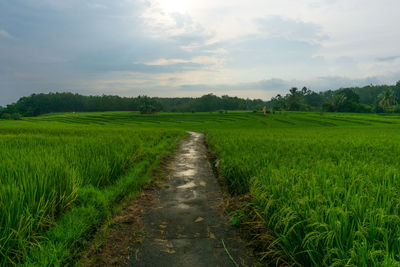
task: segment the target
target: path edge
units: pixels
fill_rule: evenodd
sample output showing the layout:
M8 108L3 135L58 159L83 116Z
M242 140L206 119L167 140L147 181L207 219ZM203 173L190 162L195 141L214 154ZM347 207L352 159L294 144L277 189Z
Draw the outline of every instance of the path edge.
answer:
M154 201L155 195L164 185L163 181L169 179L172 171L172 165L181 144L183 140L189 138L189 133L177 142L173 150L162 157L159 164L153 171L151 175L151 179L148 184L144 185L137 194L131 194L115 207L112 216L104 222L102 226L98 229L94 235L87 243L76 258L78 259L72 266L82 267L123 266L128 263L130 256L134 254L132 248L135 243L142 242L145 237L144 228L140 221L140 216L144 213L143 209L149 201ZM138 218L138 221L127 221L121 220L121 217L126 211ZM119 232L121 224L129 228L131 233L129 237L125 233ZM117 249L114 245L109 244L123 241L126 246L122 252L119 246ZM113 250L104 253L105 248L109 247ZM132 209L137 209L137 212L131 213ZM118 232L117 236L113 235Z
M297 266L288 260L290 258L283 249L278 246L275 241L279 238L267 227L265 222L261 215L256 202L252 196L248 193L240 195L234 195L230 193L225 179L219 168L219 160L216 152L212 150L208 142L207 135L205 132L204 144L207 150L207 157L221 190L223 198L223 209L225 216L227 216L236 230L239 234L249 254L255 261L256 266ZM245 219L240 220L240 222L233 225L233 220L237 217L236 214L243 214Z

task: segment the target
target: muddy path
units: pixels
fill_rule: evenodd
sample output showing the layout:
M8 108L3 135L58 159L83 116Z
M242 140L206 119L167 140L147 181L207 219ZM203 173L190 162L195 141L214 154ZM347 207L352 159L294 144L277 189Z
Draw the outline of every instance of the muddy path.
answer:
M248 257L246 248L241 241L238 233L230 226L229 221L223 213L223 201L221 191L207 158L207 152L204 142L204 135L200 133L189 132L190 137L184 140L180 144L178 153L174 159L172 172L169 180L165 181L166 185L157 192L153 205L147 209L141 217L141 221L144 227L145 238L142 242L134 245L127 266L208 266L252 266L252 260Z

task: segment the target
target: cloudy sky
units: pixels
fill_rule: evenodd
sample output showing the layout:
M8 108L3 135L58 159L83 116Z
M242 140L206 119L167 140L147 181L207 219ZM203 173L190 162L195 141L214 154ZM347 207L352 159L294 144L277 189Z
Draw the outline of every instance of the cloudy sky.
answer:
M400 18L398 14L400 1L394 0L179 0L0 0L0 106L16 101L21 96L41 92L70 91L85 94L116 94L126 96L135 96L142 94L153 96L200 96L205 93L226 94L244 97L268 99L278 93L285 93L292 86L306 86L316 91L348 86L389 83L400 80Z

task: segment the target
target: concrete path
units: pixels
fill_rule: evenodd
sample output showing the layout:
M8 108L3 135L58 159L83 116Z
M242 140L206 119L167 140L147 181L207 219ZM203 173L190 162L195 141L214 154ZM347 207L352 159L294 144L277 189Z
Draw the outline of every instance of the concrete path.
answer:
M222 194L206 155L206 149L204 143L204 135L200 133L189 132L190 137L181 142L178 153L174 162L173 169L170 180L166 182L166 187L160 190L155 205L143 215L142 220L146 237L142 243L137 245L133 248L136 253L130 257L129 266L188 266L192 267L203 266L209 267L220 266L253 266L246 249L235 230L230 225L228 220L223 214Z

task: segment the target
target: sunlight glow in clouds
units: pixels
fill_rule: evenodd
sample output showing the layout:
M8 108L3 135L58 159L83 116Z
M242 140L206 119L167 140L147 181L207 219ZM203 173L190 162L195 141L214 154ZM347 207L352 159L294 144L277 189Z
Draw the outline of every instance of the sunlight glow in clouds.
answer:
M184 13L188 12L191 8L190 1L174 0L160 0L159 3L162 10L168 13Z
M367 84L392 83L400 79L400 33L398 29L400 2L396 0L266 0L185 0L122 0L118 1L98 0L79 1L75 0L0 1L0 106L16 100L21 96L37 92L70 91L88 94L118 94L132 96L139 94L167 96L197 96L209 92L267 99L279 92L284 92L292 86L307 86L314 90L336 89L345 86L362 86Z

